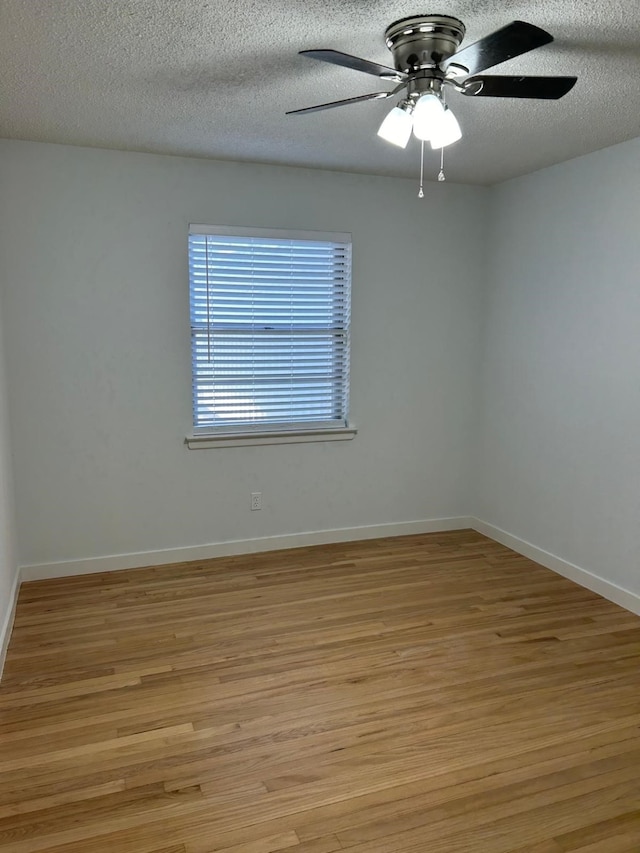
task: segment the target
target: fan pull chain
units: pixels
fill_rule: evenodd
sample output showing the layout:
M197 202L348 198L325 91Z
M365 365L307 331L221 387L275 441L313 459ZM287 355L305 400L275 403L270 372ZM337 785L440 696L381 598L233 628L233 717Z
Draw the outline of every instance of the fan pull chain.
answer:
M424 142L422 139L421 144L421 148L420 171L420 182L418 196L420 199L424 198L423 184L424 168Z
M444 170L444 147L441 148L440 169L437 178L439 182L445 182L446 178Z
M444 170L444 145L440 150L440 170L436 179L440 182L445 182L446 178ZM446 108L446 93L443 89L442 94L442 103Z

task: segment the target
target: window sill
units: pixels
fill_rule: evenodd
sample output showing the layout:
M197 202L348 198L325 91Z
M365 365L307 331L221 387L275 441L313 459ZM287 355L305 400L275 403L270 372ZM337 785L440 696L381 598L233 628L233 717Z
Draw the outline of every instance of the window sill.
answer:
M185 442L190 449L197 449L244 446L336 441L352 440L357 433L357 429L350 427L331 429L319 429L263 432L259 433L240 433L194 434L186 437Z

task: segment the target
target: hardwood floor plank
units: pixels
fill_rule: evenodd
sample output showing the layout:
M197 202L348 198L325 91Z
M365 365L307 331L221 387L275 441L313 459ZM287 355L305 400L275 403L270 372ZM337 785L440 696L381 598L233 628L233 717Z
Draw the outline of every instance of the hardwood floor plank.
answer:
M279 835L222 848L216 848L223 853L276 853L276 851L289 850L294 853L299 846L299 840L295 832L288 832ZM191 845L191 849L188 848L188 853L215 853L216 845L198 849L198 845Z

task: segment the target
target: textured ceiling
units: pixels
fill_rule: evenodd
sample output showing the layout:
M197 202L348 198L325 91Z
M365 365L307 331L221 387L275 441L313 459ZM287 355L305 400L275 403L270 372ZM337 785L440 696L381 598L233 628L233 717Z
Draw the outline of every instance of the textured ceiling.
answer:
M436 3L347 0L235 0L20 0L0 0L0 137L407 176L416 176L420 150L414 140L404 152L378 139L376 129L389 108L390 101L362 103L312 115L285 117L284 111L390 87L367 75L298 57L299 49L330 47L389 65L391 56L383 42L384 27L397 18L420 13L450 14L463 20L468 30L463 46L517 18L551 31L556 42L486 72L579 76L577 86L560 101L525 101L464 97L452 92L449 101L463 128L465 138L447 150L447 171L450 181L489 184L640 135L640 0L527 0L440 0ZM426 164L431 176L437 171L437 155L429 150Z

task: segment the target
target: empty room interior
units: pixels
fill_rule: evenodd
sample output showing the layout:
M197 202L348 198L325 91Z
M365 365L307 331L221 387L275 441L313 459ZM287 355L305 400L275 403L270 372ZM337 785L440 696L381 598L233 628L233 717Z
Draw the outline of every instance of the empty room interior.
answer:
M640 8L635 0L590 4L448 0L434 8L405 2L172 2L168 0L0 1L0 852L38 853L639 853L640 836Z

